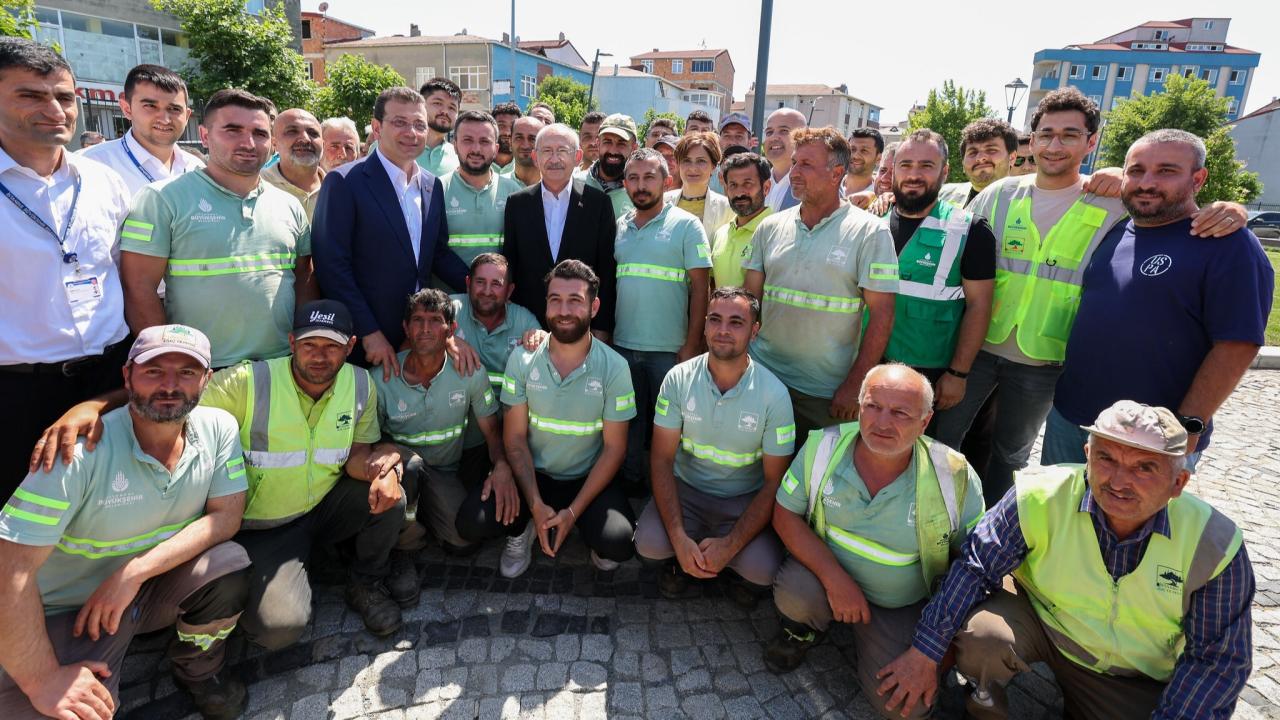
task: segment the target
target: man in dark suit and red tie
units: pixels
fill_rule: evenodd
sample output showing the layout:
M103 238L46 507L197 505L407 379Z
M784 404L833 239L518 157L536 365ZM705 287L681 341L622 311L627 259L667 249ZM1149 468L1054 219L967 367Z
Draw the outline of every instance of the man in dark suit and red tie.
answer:
M509 196L505 211L503 254L508 260L514 291L510 300L527 308L546 326L545 277L558 262L568 259L579 259L591 266L600 279L600 310L590 325L594 334L607 341L613 328L616 291L616 263L614 257L615 222L609 198L601 191L573 180L572 173L582 158L577 133L566 125L552 124L540 130L535 143L534 159L541 172L541 181Z

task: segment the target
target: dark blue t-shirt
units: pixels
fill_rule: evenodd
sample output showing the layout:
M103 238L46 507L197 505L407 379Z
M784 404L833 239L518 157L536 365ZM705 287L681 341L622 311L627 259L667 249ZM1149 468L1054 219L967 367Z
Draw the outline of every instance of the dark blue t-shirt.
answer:
M1223 238L1194 238L1190 233L1191 219L1153 228L1138 228L1130 220L1114 228L1098 246L1085 272L1082 298L1066 350L1064 368L1056 387L1054 406L1067 420L1080 425L1090 425L1102 410L1122 398L1177 410L1214 341L1239 341L1263 344L1274 284L1274 273L1257 238L1245 228ZM1202 436L1197 449L1207 448L1211 429Z

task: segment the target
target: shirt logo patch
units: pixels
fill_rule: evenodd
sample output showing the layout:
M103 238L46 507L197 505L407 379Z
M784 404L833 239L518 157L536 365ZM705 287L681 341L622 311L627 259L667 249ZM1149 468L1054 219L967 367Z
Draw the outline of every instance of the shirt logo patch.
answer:
M742 412L739 418L738 429L747 432L755 432L759 427L759 417L757 413L747 412Z
M529 378L532 381L536 381L540 380L540 374L538 368L533 368L530 373Z
M204 213L208 213L212 211L212 205L206 200L208 199L201 198L198 204L200 211Z
M449 396L449 405L452 407L456 407L465 404L465 393L462 391L452 391Z
M341 412L336 419L335 428L338 430L345 430L351 427L351 424L353 420L353 415L349 412Z
M671 235L670 231L663 229L657 233L655 239L659 242L663 242L665 243L670 241Z
M827 482L823 488L823 496L830 496L834 491L834 482Z
M690 412L696 412L696 403L694 398L690 397L686 405L686 410Z
M452 198L450 203L452 208L458 208L460 204L457 198L455 197L456 198Z
M932 260L931 253L927 253L923 258L917 259L917 264L926 267L935 267L938 265Z
M595 396L602 396L603 392L603 383L601 378L588 378L585 384L585 394Z
M117 472L111 483L111 489L117 493L125 491L129 486L128 480L122 471L121 472Z
M213 213L213 206L206 198L201 198L197 204L199 212L191 215L189 219L194 222L203 223L213 223L225 221L226 217L224 215Z
M1156 588L1161 591L1173 594L1182 594L1185 580L1181 572L1168 566L1158 565L1157 567Z
M405 412L408 408L407 404L403 399L399 399L397 405L397 409L401 412Z
M1144 261L1140 267L1141 274L1148 277L1156 277L1168 271L1172 266L1172 258L1166 254L1156 254Z
M827 257L826 262L831 265L839 266L844 265L848 257L848 250L838 246L831 249Z

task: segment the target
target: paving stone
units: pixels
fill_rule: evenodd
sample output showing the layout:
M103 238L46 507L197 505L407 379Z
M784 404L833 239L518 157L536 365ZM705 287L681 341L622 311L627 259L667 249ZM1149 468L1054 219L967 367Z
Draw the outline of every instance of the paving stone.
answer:
M456 664L456 651L454 647L429 647L418 652L418 664L423 669L448 667Z
M282 678L278 678L256 683L248 687L248 701L246 712L252 714L269 707L273 707L286 701L289 687L288 682Z
M768 716L777 720L805 720L806 716L800 706L788 697L784 696L779 696L768 702L764 706Z
M366 712L375 712L392 708L399 708L404 706L409 702L408 693L403 689L380 683L364 690L364 700Z
M710 675L706 669L702 668L697 668L681 674L677 675L675 681L676 688L683 694L687 694L699 691L709 690L711 687L711 682Z
M660 622L654 628L654 636L658 647L665 649L688 646L692 644L692 641L688 625L682 622Z
M614 684L610 690L609 708L621 712L638 714L642 713L642 697L640 684L631 682L620 682Z
M588 691L605 690L607 681L607 671L602 665L588 662L576 662L569 666L568 688L575 691Z
M376 680L389 678L415 677L417 670L417 666L414 653L409 651L390 651L378 655L373 658L371 665L371 670Z
M561 690L563 691L552 694L547 700L544 706L544 712L547 718L572 718L576 710L576 702L574 694L566 690Z
M369 658L365 654L352 657L342 658L339 665L339 672L338 685L343 688L351 686L355 682L357 675L366 669L369 665Z
M615 654L613 668L621 677L628 678L638 678L640 674L640 654L634 652L620 651Z
M568 673L568 665L560 662L548 662L537 665L537 690L559 690L565 687Z
M728 696L738 695L749 690L750 686L746 678L742 673L735 670L726 670L728 671L717 672L713 675L713 679L716 690L722 694Z
M645 693L646 709L650 716L664 715L680 706L674 689L670 684L657 685L645 687Z
M517 664L506 667L500 682L502 692L521 692L530 691L535 688L535 666L528 664Z
M669 679L670 675L666 661L660 656L650 653L645 653L642 657L642 661L641 670L642 678L646 684L653 683L657 683Z
M700 720L716 720L725 717L726 711L722 701L719 697L713 694L700 694L687 697L681 702L681 707L688 716Z
M291 720L310 720L317 718L327 717L330 701L330 694L321 692L306 696L294 702L291 707L290 714Z
M749 676L749 682L755 698L763 703L786 692L786 686L778 676L768 671L761 671Z
M502 662L511 654L515 647L516 643L515 638L507 637L497 637L490 640L489 651L489 659L493 662Z
M581 636L573 635L562 635L556 638L555 645L555 656L557 661L562 662L571 662L577 660L581 651Z
M345 720L362 716L364 712L364 703L363 692L360 687L353 686L335 693L331 699L330 708L334 720Z
M607 692L597 692L583 695L579 702L579 720L605 720L609 717L607 713ZM622 720L621 716L614 716L614 720Z
M613 640L609 635L597 634L590 634L582 637L580 654L581 659L598 662L608 662L613 654Z
M650 647L649 628L648 624L631 624L620 627L617 631L615 639L618 648L630 651L639 652L648 651Z
M553 655L553 647L550 641L540 639L522 639L517 642L517 647L520 653L532 660L539 661L549 660Z
M734 720L754 720L765 717L764 708L756 698L749 696L742 696L724 700L723 705L727 715Z

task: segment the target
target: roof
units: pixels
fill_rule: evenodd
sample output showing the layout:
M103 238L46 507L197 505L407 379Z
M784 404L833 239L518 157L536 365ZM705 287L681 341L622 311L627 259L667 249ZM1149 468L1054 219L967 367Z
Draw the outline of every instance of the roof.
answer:
M672 51L655 51L631 56L633 60L638 59L664 59L687 58L714 58L724 53L728 53L728 49L693 49L695 50Z
M324 13L308 11L301 11L300 17L306 19L322 19L326 22L333 22L353 28L363 32L366 32L372 35L376 34L374 30L356 24Z
M485 44L496 43L497 41L484 37L472 35L426 36L415 36L393 35L394 36L373 37L356 40L327 43L331 47L364 47L406 45L463 44Z
M842 94L835 88L821 84L778 84L767 86L767 95L823 95Z
M1223 44L1223 51L1186 50L1187 43L1181 42L1167 43L1167 50L1153 52L1193 53L1218 52L1225 54L1260 54L1255 51L1215 42L1198 41L1194 44ZM1135 50L1127 44L1110 42L1070 45L1067 49L1123 51ZM1154 42L1149 40L1136 40L1135 42Z
M1280 98L1273 98L1272 101L1248 114L1240 117L1228 124L1235 124L1244 120L1265 115L1280 110Z
M557 48L572 44L566 39L552 39L550 40L520 40L516 45L521 49L532 50L536 50L548 48Z

